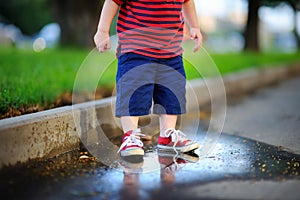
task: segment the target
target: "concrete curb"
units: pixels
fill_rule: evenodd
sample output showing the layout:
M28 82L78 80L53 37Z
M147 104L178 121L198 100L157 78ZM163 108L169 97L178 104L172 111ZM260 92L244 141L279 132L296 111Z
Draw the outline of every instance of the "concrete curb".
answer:
M72 106L67 106L37 113L25 115L17 117L0 120L0 169L5 166L10 165L14 165L20 162L26 162L32 159L47 158L78 149L80 144L79 134L83 134L80 138L87 140L85 143L89 140L93 141L93 135L86 137L91 127L95 130L99 124L97 119L101 119L101 124L115 124L116 120L113 115L113 108L115 97L79 104ZM292 75L300 75L300 65L299 65L277 67L275 68L253 68L223 76L223 80L226 91L226 95L248 92L256 89L285 79ZM200 106L210 102L211 98L216 98L225 92L222 88L214 87L213 92L207 90L207 81L214 85L215 77L205 81L196 79L189 82L190 87L187 88L187 99L191 99L193 94L197 96L197 101L190 101L187 107L188 112L192 112Z

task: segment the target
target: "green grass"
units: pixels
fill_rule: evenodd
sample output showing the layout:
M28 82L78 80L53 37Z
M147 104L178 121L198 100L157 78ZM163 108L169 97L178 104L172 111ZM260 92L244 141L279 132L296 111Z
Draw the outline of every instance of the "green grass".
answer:
M239 70L250 67L266 67L264 66L270 67L272 64L274 68L283 64L289 64L293 63L298 62L300 61L300 52L297 53L293 54L268 53L260 54L254 53L232 54L228 54L224 55L220 54L212 55L212 57L215 62L219 68L222 74L223 74L234 71Z
M204 65L204 69L200 70L205 72L203 74L210 74L206 71L213 67L216 67L220 74L223 75L229 73L234 72L248 68L276 67L283 65L281 64L285 64L300 63L300 52L287 54L288 53L260 53L244 52L242 53L238 53L216 54L209 54L212 60L211 62L207 57L203 56L204 59L200 57L196 62L199 66ZM187 74L187 79L191 79L199 77L199 74L196 69L187 62L186 68ZM215 74L213 70L213 76Z
M39 53L29 51L13 49L1 49L0 54L1 58L0 63L0 114L4 114L9 108L18 109L24 106L30 106L38 104L42 106L53 102L59 94L72 90L74 78L80 65L80 64L87 54L83 51L71 50L47 51Z
M90 52L86 50L70 49L62 49L48 50L38 53L28 50L20 50L12 48L0 49L0 115L6 113L9 108L18 109L34 105L47 106L53 103L58 96L66 92L72 92L75 79L78 70L86 57ZM287 54L271 53L267 54L245 53L231 53L229 54L212 54L211 56L221 74L224 74L251 67L261 67L267 65L278 66L278 64L300 62L300 53L294 54ZM210 70L214 67L214 63L205 55L203 57L195 58L191 61L197 64L198 68L190 64L190 60L186 61L186 70L188 79L196 78L200 76L198 72L200 67L200 72L205 72L201 75L210 75ZM106 87L112 89L115 83L116 60L105 71L98 84L99 87ZM87 82L94 76L98 74L95 68L86 74L86 80L81 80ZM82 87L86 90L90 90L93 86Z

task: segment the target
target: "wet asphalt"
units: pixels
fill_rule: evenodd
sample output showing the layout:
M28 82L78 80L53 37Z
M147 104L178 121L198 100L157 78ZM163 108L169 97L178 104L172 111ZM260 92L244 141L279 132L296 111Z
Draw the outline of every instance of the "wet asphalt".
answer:
M300 78L294 78L250 94L232 97L228 105L228 118L222 133L217 140L213 149L209 154L202 156L200 149L188 154L179 154L158 151L155 146L156 137L145 145L146 153L142 161L131 162L121 159L117 160L110 166L105 166L88 152L83 145L79 151L72 152L47 160L34 160L24 164L19 164L13 167L6 167L0 171L1 199L176 199L299 199L300 181L300 156L298 150L299 141L298 120L300 104L297 99L300 95L298 91L300 87ZM290 116L290 119L280 120L276 117L278 111L275 97L282 93L286 103L295 109L285 109L284 116ZM201 144L205 137L208 119L203 119L202 114L196 115L196 120L202 120L198 128L196 140ZM255 122L258 118L253 110L249 111L255 103L263 108L272 107L268 110L259 109L260 122L269 115L273 120L274 125L269 124L265 127ZM289 130L284 141L278 127L285 128L279 123L289 124ZM237 114L241 115L240 119L246 119L248 123L242 121L235 127L230 119ZM271 106L273 101L274 107Z

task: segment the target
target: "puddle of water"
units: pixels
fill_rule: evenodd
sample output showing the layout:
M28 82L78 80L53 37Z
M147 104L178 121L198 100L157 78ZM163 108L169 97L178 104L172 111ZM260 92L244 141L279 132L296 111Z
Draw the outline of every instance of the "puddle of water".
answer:
M300 156L295 154L284 151L279 147L272 146L244 138L226 134L222 134L219 139L217 144L213 151L208 155L200 158L200 151L196 150L192 155L185 154L181 155L158 153L153 144L149 143L143 162L137 163L123 162L123 160L118 160L112 168L105 167L86 152L74 152L52 159L45 161L34 161L11 168L4 168L0 173L2 193L15 199L22 198L71 198L75 197L98 198L116 198L123 197L146 198L160 191L169 192L163 188L172 186L174 189L183 185L198 184L204 184L210 182L230 179L253 180L268 179L273 180L293 178L299 178L300 166ZM200 142L203 135L199 134Z

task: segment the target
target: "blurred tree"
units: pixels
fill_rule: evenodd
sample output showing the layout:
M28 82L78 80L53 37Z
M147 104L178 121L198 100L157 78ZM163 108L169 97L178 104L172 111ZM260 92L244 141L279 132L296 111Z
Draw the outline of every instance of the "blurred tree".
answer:
M249 51L258 51L260 50L259 45L258 35L259 23L259 18L258 14L259 8L261 5L261 0L248 0L248 17L244 35L245 39L245 43L244 50Z
M297 45L299 50L300 48L300 36L298 32L297 33L298 20L297 13L300 9L300 0L248 0L248 18L244 35L245 39L245 43L244 50L256 51L260 51L258 34L259 26L259 18L258 13L260 6L269 6L274 7L284 2L291 6L294 12L294 27L293 32L297 41Z
M294 12L294 27L293 32L295 37L297 41L297 46L299 51L300 47L300 33L297 31L300 30L300 27L298 27L298 19L297 12L300 11L300 0L293 0L295 1L290 0L290 5L292 8Z
M37 32L45 25L53 21L49 10L45 1L46 0L0 0L0 14L5 21L5 23L11 23L20 28L24 34L31 35Z
M52 8L54 15L55 19L59 24L61 28L62 33L61 38L61 44L65 46L72 46L89 47L93 46L93 36L96 30L97 25L102 7L105 0L48 0Z
M93 45L93 34L95 33L101 10L105 0L33 0L0 0L0 18L4 19L7 23L11 23L19 27L24 34L31 35L37 33L42 27L48 23L56 21L60 25L61 31L61 45L66 46L89 47ZM111 31L115 32L113 25Z
M289 5L293 10L294 14L294 22L293 33L296 39L297 43L297 46L299 50L300 48L300 33L296 30L298 30L298 21L297 12L300 11L300 0L263 0L263 5L268 6L275 7L283 3L285 3Z

